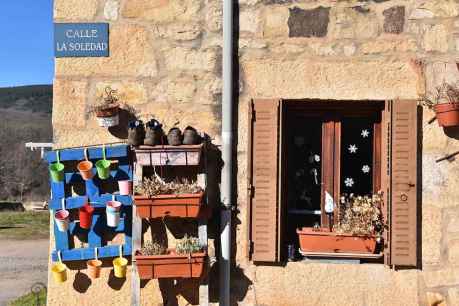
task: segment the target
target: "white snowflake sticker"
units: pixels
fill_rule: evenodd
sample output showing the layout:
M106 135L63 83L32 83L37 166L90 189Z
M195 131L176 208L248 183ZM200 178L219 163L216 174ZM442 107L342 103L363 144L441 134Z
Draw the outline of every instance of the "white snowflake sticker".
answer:
M354 144L353 144L349 146L348 149L350 153L355 153L353 154L357 153L358 147Z
M346 178L344 182L347 188L348 187L352 187L354 184L354 180L351 178Z
M365 173L369 173L370 171L370 166L368 165L364 165L362 168L362 172Z
M369 137L369 131L367 129L363 129L365 130L362 130L361 135L364 139L365 138Z

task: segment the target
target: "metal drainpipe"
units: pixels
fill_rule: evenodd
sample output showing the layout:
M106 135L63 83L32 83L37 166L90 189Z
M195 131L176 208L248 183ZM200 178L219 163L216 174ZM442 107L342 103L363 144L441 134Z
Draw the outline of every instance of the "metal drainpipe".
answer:
M233 131L232 133L233 115L233 91L233 14L233 0L223 0L223 61L222 74L223 82L222 105L222 157L224 164L221 176L221 201L223 206L221 212L221 226L220 230L221 250L221 254L219 260L220 282L220 305L225 306L230 306L230 267L231 245L231 214L232 188L233 184L232 179L232 143Z

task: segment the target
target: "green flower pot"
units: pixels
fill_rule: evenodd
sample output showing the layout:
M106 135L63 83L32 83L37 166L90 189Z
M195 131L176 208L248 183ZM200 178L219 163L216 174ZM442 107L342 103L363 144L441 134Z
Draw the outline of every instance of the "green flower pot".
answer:
M60 162L59 155L58 151L56 151L56 156L57 162L50 164L49 167L50 175L53 182L60 182L64 180L64 164Z
M111 162L108 160L104 159L96 162L96 167L99 179L108 179L110 176L110 168Z

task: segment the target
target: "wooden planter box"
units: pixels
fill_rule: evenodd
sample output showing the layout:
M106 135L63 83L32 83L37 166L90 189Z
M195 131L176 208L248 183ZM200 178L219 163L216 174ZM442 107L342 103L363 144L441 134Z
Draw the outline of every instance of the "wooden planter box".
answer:
M193 194L167 195L160 195L152 197L140 196L134 196L134 200L137 210L137 215L142 218L156 218L168 216L171 217L196 218L202 215L203 211L202 207L204 192Z
M297 229L297 233L299 238L301 252L335 253L346 253L369 254L374 254L376 247L376 238L369 236L356 236L344 234L338 234L333 232L319 231L315 231L311 228L305 227L301 229Z
M174 250L169 250L167 255L156 255L150 256L142 255L138 250L135 255L136 263L140 279L176 278L198 278L202 276L204 269L204 264L206 260L207 254L206 252L195 253L188 255L177 255Z

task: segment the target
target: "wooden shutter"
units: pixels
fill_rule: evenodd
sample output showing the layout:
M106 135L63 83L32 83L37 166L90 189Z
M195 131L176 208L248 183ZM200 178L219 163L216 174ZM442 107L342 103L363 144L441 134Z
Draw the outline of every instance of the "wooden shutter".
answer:
M255 100L251 102L251 114L249 124L249 186L249 199L251 223L250 227L251 251L251 259L255 261L264 262L274 262L279 261L280 227L279 217L280 213L279 196L279 186L278 182L280 173L279 160L280 134L280 100Z
M390 124L391 128L390 133L390 189L389 224L390 232L389 243L390 253L390 264L401 266L416 266L417 262L417 236L418 188L417 179L418 155L418 134L417 101L398 100L389 102L389 107L391 112Z

